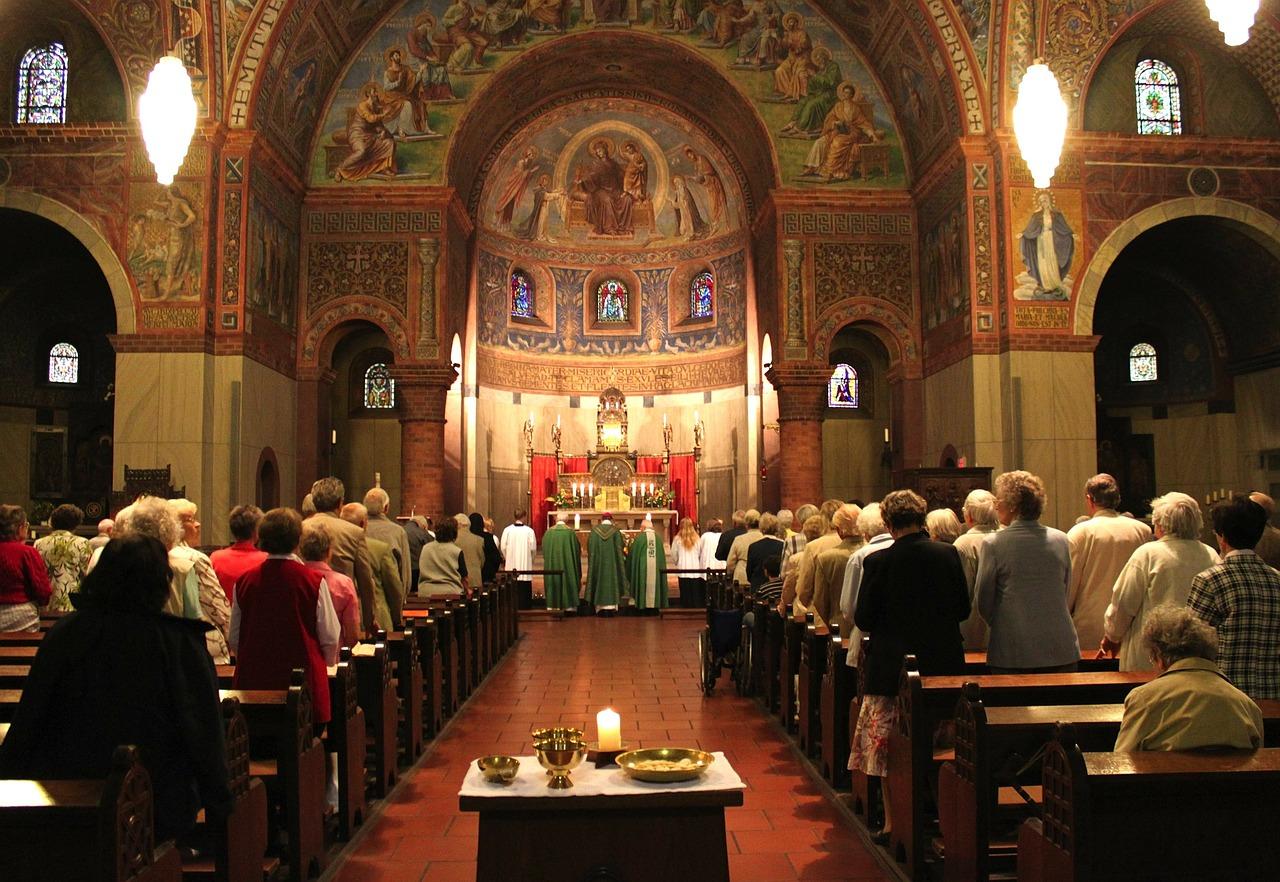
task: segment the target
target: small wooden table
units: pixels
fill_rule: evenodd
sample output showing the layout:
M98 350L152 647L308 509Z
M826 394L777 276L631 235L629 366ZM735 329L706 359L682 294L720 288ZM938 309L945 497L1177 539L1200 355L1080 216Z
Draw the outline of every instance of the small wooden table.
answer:
M476 881L481 882L505 882L512 879L625 879L644 880L695 879L701 882L730 882L723 808L743 805L742 789L648 792L639 789L635 794L566 796L564 791L546 791L547 795L505 795L498 789L493 796L459 796L460 810L480 813ZM596 770L587 762L572 773L575 779ZM524 769L528 757L522 759L521 775L544 775L541 768Z

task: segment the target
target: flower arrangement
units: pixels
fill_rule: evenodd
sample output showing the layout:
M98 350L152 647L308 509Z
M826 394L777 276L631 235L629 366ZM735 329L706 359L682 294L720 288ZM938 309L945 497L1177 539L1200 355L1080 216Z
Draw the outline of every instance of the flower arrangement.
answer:
M545 501L557 508L565 508L572 507L574 503L574 498L569 488L560 487L555 494L547 497Z

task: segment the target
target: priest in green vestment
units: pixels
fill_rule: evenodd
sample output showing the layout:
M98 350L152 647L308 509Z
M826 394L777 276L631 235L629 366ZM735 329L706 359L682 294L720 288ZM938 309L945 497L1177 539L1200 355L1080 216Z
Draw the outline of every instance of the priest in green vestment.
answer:
M548 610L560 610L577 611L579 591L581 581L581 545L577 533L566 524L564 514L559 514L555 525L543 536L543 569L549 572L561 571L562 575L544 575L545 596Z
M605 513L601 523L594 526L589 534L588 551L587 598L594 606L597 612L606 611L611 615L617 608L620 598L626 587L626 574L624 566L624 541L622 531L612 523L611 514Z
M652 520L646 517L640 532L634 536L627 554L629 582L635 606L639 609L656 611L668 605L668 593L664 544L656 538Z

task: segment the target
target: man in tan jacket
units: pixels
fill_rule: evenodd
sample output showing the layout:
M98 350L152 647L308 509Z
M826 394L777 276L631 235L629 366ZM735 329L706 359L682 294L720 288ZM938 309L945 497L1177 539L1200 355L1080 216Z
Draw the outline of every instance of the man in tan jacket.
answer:
M749 580L747 574L747 554L749 546L764 535L759 529L761 514L756 508L744 512L744 524L746 531L735 539L730 549L726 563L726 569L732 572L735 582L739 585L745 587L749 585Z
M820 554L837 546L842 541L832 525L835 514L844 504L840 499L827 499L820 507L820 512L829 527L824 534L806 543L796 569L793 613L802 614L812 608L813 598L813 581L814 569L817 559ZM784 584L784 601L789 598Z
M404 590L399 574L399 564L390 545L368 534L369 517L364 504L354 503L345 503L340 512L340 518L364 529L374 579L375 619L379 628L388 632L400 629Z
M857 505L845 504L837 511L832 520L832 526L840 541L836 546L818 554L813 564L813 596L812 607L815 614L815 622L826 624L838 623L842 634L849 633L850 622L845 620L840 610L840 602L844 574L849 558L863 543L863 538L857 527L857 519L862 511Z
M355 581L361 607L362 627L365 633L371 633L376 627L374 612L374 584L372 566L364 530L340 518L339 511L343 505L345 490L343 482L334 476L319 479L313 486L311 495L317 511L315 516L328 533L332 552L330 564L332 568Z

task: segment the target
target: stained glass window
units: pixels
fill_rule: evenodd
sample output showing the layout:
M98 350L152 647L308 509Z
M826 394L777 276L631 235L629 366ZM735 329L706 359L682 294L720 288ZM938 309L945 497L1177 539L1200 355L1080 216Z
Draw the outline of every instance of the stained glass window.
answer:
M850 365L842 363L835 367L829 381L828 390L828 406L834 408L843 408L856 409L859 405L859 383L857 371Z
M598 322L619 323L629 322L629 294L627 288L619 279L607 279L598 286L596 294L596 316Z
M531 318L535 316L534 303L534 287L533 282L529 275L521 270L514 270L510 278L511 315L516 317Z
M1138 63L1135 72L1138 134L1178 135L1182 134L1181 123L1180 92L1176 74L1170 66L1156 59L1145 59Z
M694 276L690 285L690 316L694 318L709 318L713 315L714 279L710 271L703 271Z
M65 123L68 70L68 60L66 52L61 44L56 42L42 47L33 47L25 53L19 65L18 84L17 123L60 124Z
M59 342L50 349L49 357L48 382L53 383L74 384L78 382L79 362L78 351L71 343Z
M390 409L395 407L395 381L390 375L386 363L374 363L366 370L364 380L364 404L367 409Z
M1129 354L1129 377L1131 382L1149 382L1158 380L1157 361L1157 350L1149 343L1142 342L1133 346Z

